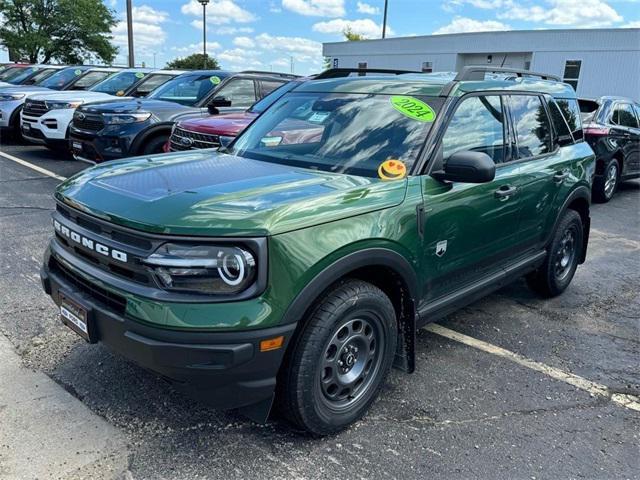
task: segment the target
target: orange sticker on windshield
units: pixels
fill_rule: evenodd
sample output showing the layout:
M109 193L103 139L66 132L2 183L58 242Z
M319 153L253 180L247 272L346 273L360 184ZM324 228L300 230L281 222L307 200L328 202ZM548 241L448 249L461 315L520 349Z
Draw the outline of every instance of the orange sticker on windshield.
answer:
M378 173L379 177L383 180L395 180L405 178L407 171L406 167L402 161L392 159L388 159L381 164L378 169Z

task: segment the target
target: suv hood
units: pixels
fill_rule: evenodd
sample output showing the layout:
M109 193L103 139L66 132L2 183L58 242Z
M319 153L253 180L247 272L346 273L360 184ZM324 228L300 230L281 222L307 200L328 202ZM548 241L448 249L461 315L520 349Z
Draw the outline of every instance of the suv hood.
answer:
M141 111L148 112L161 116L165 113L171 113L190 111L194 109L193 107L188 107L177 103L150 99L141 99L125 98L127 99L110 100L93 103L89 106L80 107L83 111L93 113L133 113Z
M407 180L384 182L378 179L304 169L269 163L218 153L193 151L189 153L171 154L110 162L88 169L69 179L59 186L56 192L57 199L73 207L110 222L151 233L208 236L260 236L273 235L390 207L402 202L405 195Z
M237 113L224 114L210 117L193 119L180 121L178 126L187 130L202 133L220 135L236 136L248 126L258 115L257 113L241 112Z
M40 93L32 95L31 98L35 100L64 101L81 101L90 102L102 100L107 100L117 98L113 96L105 93L86 91L72 91L66 91L51 93Z

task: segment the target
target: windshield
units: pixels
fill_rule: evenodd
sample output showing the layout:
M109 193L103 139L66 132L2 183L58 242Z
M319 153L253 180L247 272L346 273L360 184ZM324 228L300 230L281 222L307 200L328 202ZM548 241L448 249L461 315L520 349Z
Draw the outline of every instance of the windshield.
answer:
M20 84L40 70L40 67L29 67L21 69L7 81L11 83L16 84Z
M436 97L342 93L298 93L292 92L282 97L259 117L231 146L231 153L244 157L270 162L315 169L373 177L378 175L378 169L386 160L403 162L408 172L414 164L443 100Z
M24 84L38 84L47 78L48 78L57 72L60 69L52 68L44 68L39 70L36 74L32 75Z
M86 90L107 78L115 74L114 72L104 71L91 71L72 84L71 90Z
M189 106L193 106L209 94L221 81L225 77L200 74L194 74L190 75L182 75L168 82L161 87L152 92L148 97L158 100L162 100L174 102Z
M46 79L39 84L39 86L56 90L59 90L65 87L72 81L84 73L86 69L83 69L75 67L66 68L57 72Z
M150 74L142 81L136 86L134 90L130 92L125 92L129 95L137 97L144 97L148 95L157 88L177 76L174 74Z
M249 108L249 112L254 113L261 113L265 110L285 94L300 84L300 82L293 81L285 84L277 88L261 99L256 102Z
M90 88L91 91L121 96L124 95L125 91L131 87L131 86L145 77L146 73L140 72L125 71L114 74Z
M9 67L3 71L0 75L0 81L7 81L11 80L22 73L23 70L29 70L28 68L20 67Z

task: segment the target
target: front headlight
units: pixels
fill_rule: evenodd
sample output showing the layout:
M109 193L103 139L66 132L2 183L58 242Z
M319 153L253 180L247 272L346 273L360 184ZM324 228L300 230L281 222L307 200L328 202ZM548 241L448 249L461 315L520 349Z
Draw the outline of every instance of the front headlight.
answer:
M256 260L253 254L245 248L233 246L191 245L165 244L144 260L161 287L166 290L192 293L229 295L239 293L245 290L256 281Z
M17 100L21 99L25 97L25 94L0 94L0 101L8 101Z
M132 123L143 122L150 118L151 113L147 112L142 113L122 114L103 114L104 121L108 124L128 124Z
M60 109L75 109L83 103L82 101L71 101L67 102L61 101L45 101L45 105L49 110Z

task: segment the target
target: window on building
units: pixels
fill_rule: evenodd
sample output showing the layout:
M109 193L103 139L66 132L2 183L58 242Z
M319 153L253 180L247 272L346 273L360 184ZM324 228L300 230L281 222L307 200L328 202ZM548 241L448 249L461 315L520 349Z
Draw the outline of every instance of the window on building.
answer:
M546 110L539 97L531 95L513 95L509 97L512 115L517 141L517 150L519 158L526 158L541 155L548 153L552 150L551 141L550 125Z
M526 70L530 70L531 68L531 61L525 61L524 64L524 69Z
M433 64L434 63L426 61L428 62L422 62L422 69L421 67L422 72L427 73L432 73L433 71Z
M359 62L358 65L358 69L366 69L367 67L367 62Z
M570 84L577 92L579 78L581 67L581 60L566 60L565 65L563 79L564 82Z

